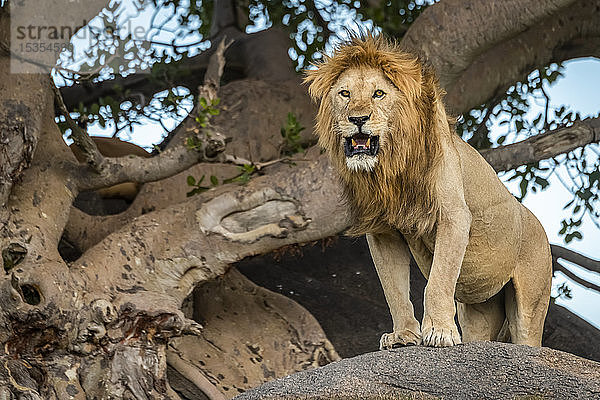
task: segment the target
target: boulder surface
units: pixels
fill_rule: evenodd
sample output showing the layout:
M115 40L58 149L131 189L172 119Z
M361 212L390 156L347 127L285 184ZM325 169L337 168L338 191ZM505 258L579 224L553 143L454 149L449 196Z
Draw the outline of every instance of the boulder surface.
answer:
M477 342L446 348L433 348L416 346L369 353L335 362L320 368L301 372L269 382L234 398L240 400L269 399L442 399L600 399L600 363L557 350L493 342Z

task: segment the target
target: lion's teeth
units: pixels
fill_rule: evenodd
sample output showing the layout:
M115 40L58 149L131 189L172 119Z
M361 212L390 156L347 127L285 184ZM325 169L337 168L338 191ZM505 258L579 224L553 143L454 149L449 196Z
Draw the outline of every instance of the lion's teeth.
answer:
M366 142L366 147L370 147L370 138L368 138Z
M356 141L353 139L351 141L353 147L356 147L357 145Z

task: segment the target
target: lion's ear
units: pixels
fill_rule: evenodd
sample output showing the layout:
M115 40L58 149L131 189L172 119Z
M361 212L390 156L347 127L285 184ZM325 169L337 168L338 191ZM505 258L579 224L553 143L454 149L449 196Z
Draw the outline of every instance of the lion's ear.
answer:
M313 101L317 102L327 95L334 82L338 74L334 72L329 63L321 63L313 66L317 68L315 69L305 70L305 77L303 83L305 84L309 84L308 91Z

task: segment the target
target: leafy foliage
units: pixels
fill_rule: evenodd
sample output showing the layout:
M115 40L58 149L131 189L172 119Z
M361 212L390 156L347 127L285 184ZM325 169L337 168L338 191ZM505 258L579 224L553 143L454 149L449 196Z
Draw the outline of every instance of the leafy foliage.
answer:
M187 178L187 185L193 188L192 190L186 193L186 196L189 197L206 191L213 187L217 186L219 184L217 176L211 175L210 178L211 186L203 186L202 183L205 179L205 175L202 175L197 181L193 176L189 175Z
M281 134L284 139L284 145L282 150L282 154L290 156L300 152L304 149L300 142L301 138L300 134L305 128L300 123L292 112L287 113L287 119L285 125L281 127Z
M232 178L227 179L223 180L223 183L240 183L244 184L248 182L253 174L257 171L257 167L253 164L245 164L238 167L240 171L240 174Z
M564 68L561 64L553 64L533 71L525 80L510 87L505 94L472 110L460 118L457 127L458 132L474 146L481 149L513 143L531 136L542 134L555 129L570 126L581 119L580 115L563 105L557 109L553 109L546 89L562 76ZM547 188L554 175L574 197L564 206L572 212L569 217L563 219L559 233L567 243L583 237L579 229L586 214L597 227L600 214L599 194L600 164L598 160L599 153L596 145L592 144L564 155L534 164L523 165L508 173L506 180L518 182L519 193L516 197L521 202L529 192L535 193ZM503 132L499 135L492 137L492 129Z
M198 114L196 117L196 122L204 129L207 125L211 116L215 116L220 114L220 110L216 107L221 103L219 98L214 99L209 103L207 99L203 97L201 97L198 102Z

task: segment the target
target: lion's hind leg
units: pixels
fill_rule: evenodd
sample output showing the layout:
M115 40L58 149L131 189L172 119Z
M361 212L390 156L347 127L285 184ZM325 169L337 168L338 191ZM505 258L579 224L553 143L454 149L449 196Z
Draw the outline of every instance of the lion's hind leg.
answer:
M543 327L548 307L551 289L552 269L552 263L550 249L545 233L540 223L530 211L523 208L523 239L516 267L512 278L505 287L505 305L509 331L512 343L534 346L541 346Z
M483 341L493 341L497 340L505 320L505 301L504 288L501 291L483 303L472 304L468 304L457 302L457 311L459 323L462 333L462 338L463 342Z

